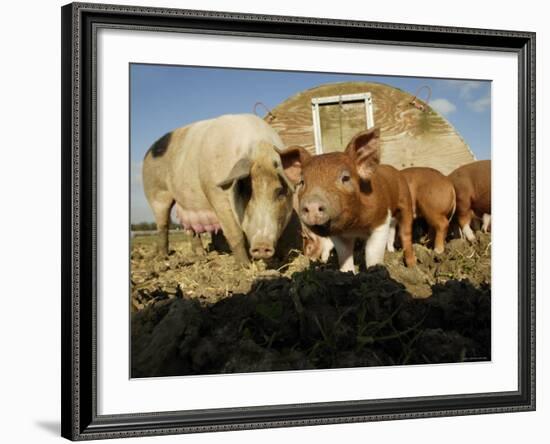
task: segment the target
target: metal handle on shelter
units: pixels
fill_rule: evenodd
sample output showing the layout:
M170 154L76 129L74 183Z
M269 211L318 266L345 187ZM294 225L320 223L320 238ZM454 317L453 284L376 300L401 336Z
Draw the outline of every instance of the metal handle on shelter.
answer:
M431 98L431 94L432 94L431 88L427 85L422 85L416 92L414 97L410 103L413 106L423 112L427 111L426 107L421 103L418 100L418 96L420 92L425 88L428 92L427 98L424 102L428 104Z

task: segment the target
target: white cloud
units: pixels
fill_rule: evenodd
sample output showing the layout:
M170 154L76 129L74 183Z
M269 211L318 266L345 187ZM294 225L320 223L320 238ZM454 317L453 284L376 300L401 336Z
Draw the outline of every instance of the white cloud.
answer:
M484 111L489 108L490 108L491 104L491 99L489 95L485 96L476 100L470 101L467 103L468 107L474 111L479 113Z
M458 93L460 98L467 100L473 98L474 92L483 86L485 82L477 81L455 80L453 81L449 81L450 85L458 89Z
M450 86L457 89L459 98L464 101L469 110L480 113L491 107L491 103L490 94L487 90L484 86L487 86L487 82L483 81L461 80L454 80L452 81L447 81ZM486 95L480 97L481 93Z
M444 115L448 115L456 110L456 106L453 103L448 100L444 98L438 98L431 101L430 104L431 107L440 113Z

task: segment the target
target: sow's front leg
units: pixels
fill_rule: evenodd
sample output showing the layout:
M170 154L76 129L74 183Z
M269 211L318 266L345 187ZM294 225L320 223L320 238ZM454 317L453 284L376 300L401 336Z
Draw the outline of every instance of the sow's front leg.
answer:
M247 266L250 262L246 247L246 241L244 233L240 225L234 215L230 201L231 196L229 192L223 191L219 189L214 190L210 189L206 196L217 217L217 221L230 248L237 262Z
M246 247L246 241L242 231L232 233L230 232L234 230L224 230L225 236L237 262L244 265L248 265L250 262Z
M246 242L244 234L241 228L232 216L232 213L219 218L219 220L223 234L226 239L237 262L247 266L250 262L246 247Z

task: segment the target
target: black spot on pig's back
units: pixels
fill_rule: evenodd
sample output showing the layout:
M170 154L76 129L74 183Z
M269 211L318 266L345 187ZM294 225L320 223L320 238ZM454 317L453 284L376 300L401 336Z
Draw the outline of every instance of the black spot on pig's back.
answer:
M155 142L148 150L154 158L160 157L164 155L169 147L172 136L172 131L164 135Z

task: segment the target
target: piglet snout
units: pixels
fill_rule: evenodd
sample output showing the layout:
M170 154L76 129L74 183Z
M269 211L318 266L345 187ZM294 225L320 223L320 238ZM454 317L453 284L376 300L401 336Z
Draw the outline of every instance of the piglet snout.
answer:
M274 254L274 246L264 243L258 243L253 245L250 249L250 254L253 259L267 259L271 258Z
M327 211L327 204L322 199L315 197L307 198L302 201L300 207L300 217L304 223L311 226L318 225L324 225L328 222L330 218Z

